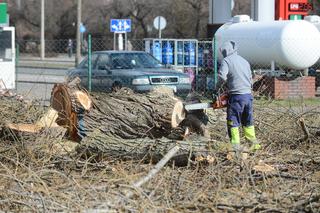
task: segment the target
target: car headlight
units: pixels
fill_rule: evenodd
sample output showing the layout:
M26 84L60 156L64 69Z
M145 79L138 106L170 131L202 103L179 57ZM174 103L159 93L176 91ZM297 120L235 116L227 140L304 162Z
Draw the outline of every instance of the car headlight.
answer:
M150 84L150 82L148 78L135 78L137 79L133 79L132 82L133 85L143 85Z
M179 83L184 84L190 84L190 78L188 77L180 77L179 82Z

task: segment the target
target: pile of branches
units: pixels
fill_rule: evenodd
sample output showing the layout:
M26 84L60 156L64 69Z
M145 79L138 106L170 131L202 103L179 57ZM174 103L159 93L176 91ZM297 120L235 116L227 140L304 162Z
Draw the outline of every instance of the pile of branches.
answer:
M0 128L2 128L7 123L16 123L20 122L25 123L33 123L39 119L44 113L45 107L41 106L39 102L33 101L25 101L22 99L17 99L14 97L8 97L0 96L0 104L1 112L0 117L1 115Z
M21 123L30 124L34 123L42 117L46 109L37 101L28 101L24 100L22 96L17 95L14 93L9 92L1 93L0 91L0 108L1 110L0 115L1 119L0 120L0 138L6 137L6 136L11 133L5 130L9 130L5 126L12 123Z
M226 136L225 115L224 110L208 111L208 126L211 138L208 143L204 155L189 160L187 165L180 167L173 161L169 161L164 168L162 162L154 165L151 158L146 157L125 159L122 155L116 156L84 154L81 148L84 144L72 142L61 135L59 137L46 129L34 137L18 137L18 141L2 137L0 141L0 208L4 211L24 212L76 211L98 212L135 211L171 211L192 212L233 211L306 212L318 212L320 208L320 145L318 134L320 123L320 111L318 107L282 107L264 103L255 107L255 120L258 138L263 146L262 150L240 161L226 157L230 145ZM35 122L42 108L36 110L23 104L12 102L0 119L12 122ZM199 137L192 137L182 142L191 144L199 140ZM1 99L0 105L4 107L7 100ZM91 143L85 140L81 143ZM163 153L164 158L168 155ZM243 145L248 145L243 141Z

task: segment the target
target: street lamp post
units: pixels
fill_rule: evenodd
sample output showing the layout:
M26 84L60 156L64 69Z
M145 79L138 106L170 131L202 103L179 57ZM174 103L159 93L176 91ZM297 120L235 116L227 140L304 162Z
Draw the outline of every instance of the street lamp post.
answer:
M76 67L78 65L81 59L81 37L80 33L81 17L81 12L82 0L78 0L77 3L77 27L76 38L77 42L76 55L76 62L75 60Z
M41 52L40 57L41 55L41 60L44 60L45 56L45 25L44 27L45 21L45 17L44 13L45 5L45 0L41 0Z
M17 7L20 12L21 9L21 0L16 0Z

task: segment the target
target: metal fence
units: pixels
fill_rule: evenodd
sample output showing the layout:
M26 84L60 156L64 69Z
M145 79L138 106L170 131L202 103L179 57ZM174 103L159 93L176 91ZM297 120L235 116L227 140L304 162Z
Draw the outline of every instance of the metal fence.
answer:
M82 42L81 49L83 59L78 68L84 86L88 87L90 81L92 91L110 91L122 87L129 87L138 91L145 92L156 86L164 86L172 88L179 95L184 95L192 91L197 93L201 96L210 97L214 88L221 59L218 48L222 42L218 40L215 45L214 40L176 39L147 39L123 41L120 45L112 39L93 38L89 41L86 37ZM304 98L311 98L316 96L319 83L320 62L313 63L314 59L319 59L319 51L291 44L300 42L292 40L283 42L280 47L279 41L266 39L264 45L256 47L255 41L242 39L239 48L240 54L249 61L254 74L253 89L256 97L278 98L282 99L303 97ZM70 39L68 40L49 40L45 41L46 59L42 62L44 70L52 61L65 61L70 68L74 65L76 42ZM19 40L15 42L19 48L20 62L29 58L39 58L39 41L29 40ZM141 51L150 53L154 58L126 52L104 55L95 51L120 49L131 51ZM92 51L91 70L91 79L88 78L88 64L87 55ZM155 62L156 58L162 66ZM71 76L76 76L74 72Z

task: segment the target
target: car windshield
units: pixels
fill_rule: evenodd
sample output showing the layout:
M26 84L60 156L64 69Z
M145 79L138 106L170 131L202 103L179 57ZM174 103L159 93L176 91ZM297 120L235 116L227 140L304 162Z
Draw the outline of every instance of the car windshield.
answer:
M130 53L126 52L124 53L112 53L110 56L112 64L112 69L125 69L146 68L158 68L162 67L161 63L156 59L154 57L147 53L140 52Z

